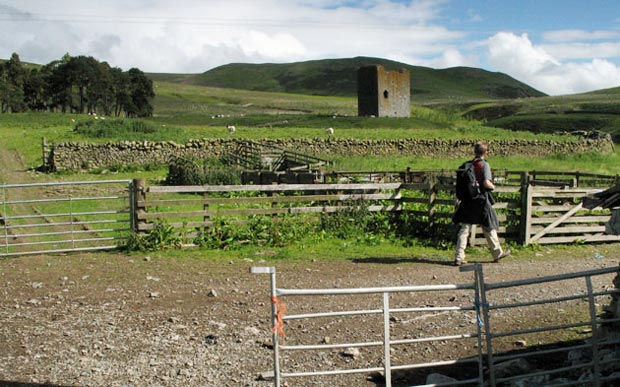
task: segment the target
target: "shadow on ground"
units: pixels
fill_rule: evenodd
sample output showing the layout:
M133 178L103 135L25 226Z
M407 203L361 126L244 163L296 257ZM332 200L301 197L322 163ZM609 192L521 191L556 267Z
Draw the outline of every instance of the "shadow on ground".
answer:
M453 266L453 261L444 256L434 256L428 257L422 256L424 257L379 257L357 258L350 260L354 263L358 263L361 264L365 263L382 264L404 264L419 263L436 265Z

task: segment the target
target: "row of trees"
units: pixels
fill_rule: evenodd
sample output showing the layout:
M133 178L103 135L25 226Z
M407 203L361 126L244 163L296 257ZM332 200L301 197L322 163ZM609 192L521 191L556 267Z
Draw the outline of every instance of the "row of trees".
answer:
M38 68L23 65L17 53L13 53L9 60L0 63L0 113L35 111L57 111L65 113L93 113L111 116L142 117L152 116L153 111L152 100L155 96L152 81L139 69L133 68L125 72L104 62L100 62L93 57L81 56L72 57L67 54L60 59Z

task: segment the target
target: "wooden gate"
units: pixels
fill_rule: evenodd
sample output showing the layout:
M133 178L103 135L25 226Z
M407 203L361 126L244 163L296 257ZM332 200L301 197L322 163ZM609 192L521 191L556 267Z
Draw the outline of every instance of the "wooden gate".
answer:
M583 243L590 242L607 242L620 241L620 235L614 235L606 234L606 223L610 221L610 209L596 208L589 210L583 207L582 200L587 195L602 191L602 189L590 188L559 188L541 187L530 185L527 189L527 196L525 212L524 233L524 245L533 244Z

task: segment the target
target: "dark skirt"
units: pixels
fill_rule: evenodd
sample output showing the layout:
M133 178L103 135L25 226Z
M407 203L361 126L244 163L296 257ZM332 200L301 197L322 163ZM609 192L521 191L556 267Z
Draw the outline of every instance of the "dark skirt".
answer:
M457 223L473 224L480 225L488 230L495 230L499 229L499 223L497 214L491 203L492 199L485 195L484 197L470 201L459 203L453 217L453 222L459 224Z

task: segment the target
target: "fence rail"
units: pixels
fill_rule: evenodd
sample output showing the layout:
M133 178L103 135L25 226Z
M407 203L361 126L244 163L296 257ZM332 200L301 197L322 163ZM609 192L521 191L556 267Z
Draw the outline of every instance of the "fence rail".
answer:
M408 171L399 176L400 182L375 182L372 173L365 183L297 184L232 185L224 186L147 186L144 181L136 181L135 186L142 188L134 194L138 232L145 232L153 228L156 221L165 221L179 228L190 228L190 235L197 235L198 229L213 226L215 219L243 225L250 216L270 216L276 218L283 215L307 216L331 213L362 206L371 212L389 212L406 216L408 226L417 236L438 240L453 240L454 230L452 218L456 202L454 194L455 180L451 170L434 174ZM538 177L553 178L552 172L538 172L534 175L523 172L504 171L496 176L498 180L495 206L500 222L498 233L501 241L527 245L532 244L583 243L620 241L620 236L607 234L607 224L611 217L611 210L600 208L588 210L581 207L582 198L607 188L588 187L594 181L616 182L616 177L587 174L580 174L578 180L574 175L560 174L561 179L570 175L573 182L585 183L587 187L573 187L569 184L542 185ZM470 245L483 245L485 241L482 230L474 228L470 236ZM378 181L395 174L385 173Z
M517 382L521 385L543 385L556 386L583 385L602 387L604 382L617 383L620 379L620 358L616 355L620 349L620 340L616 339L620 320L619 291L620 271L617 267L507 282L489 283L485 281L481 264L462 267L463 272L474 271L473 283L364 288L326 288L302 289L278 288L275 267L251 267L251 274L270 274L273 345L274 387L280 387L285 379L294 379L304 386L310 378L383 372L386 387L392 387L393 372L417 371L415 387L473 385L494 387L509 382ZM316 344L301 341L317 337L312 327L330 326L341 321L343 317L361 319L370 315L379 317L374 321L380 329L369 328L368 320L345 324L350 335L363 328L382 333L382 339L372 337L363 341ZM468 329L464 324L450 325L451 331L444 334L435 334L432 329L437 323L408 327L407 331L416 331L418 337L401 339L394 338L401 333L393 317L400 313L423 313L427 318L445 319L443 313L463 313L472 326ZM371 357L382 366L359 367L354 360L345 368L335 366L327 367L315 357L302 355L309 352L350 349L366 349L365 358ZM451 306L410 306L418 293L448 291L468 291L471 305ZM435 359L431 361L414 345L422 343L445 343L455 341L469 340L468 351L463 352L466 356L456 359ZM338 297L337 305L343 309L337 311L296 314L292 311L293 298L307 299L328 296ZM503 312L507 309L518 309L530 313L544 313L545 319L538 319L542 326L533 327L528 324L537 318L526 319L526 323ZM362 301L369 304L376 297L380 298L379 307L368 309L345 309L358 303L347 299L360 295L368 296ZM512 343L506 345L506 338L532 339L538 345L515 352ZM396 366L392 353L395 347L414 346L404 353L412 353L411 359ZM433 382L425 378L439 367L446 367L451 376L442 382ZM518 372L502 366L513 360L537 362L537 367L528 368L521 363ZM591 333L590 337L567 341L566 337L575 337L570 329L588 327ZM304 324L287 324L287 344L281 343L280 337L285 322L303 320ZM507 302L507 295L518 293L533 298L527 301ZM472 363L477 365L473 374L471 367L458 371L453 367ZM593 289L613 283L615 288L597 293ZM581 286L566 286L565 281L583 281ZM523 292L522 287L539 286L535 291ZM605 300L611 300L608 307L602 307ZM350 379L346 379L347 386L356 383ZM284 298L290 314L285 314ZM394 306L395 302L404 303L408 306ZM311 322L321 318L322 325ZM563 294L549 296L550 291ZM383 351L373 354L375 348ZM300 333L296 326L304 328ZM561 357L562 361L550 361ZM368 337L362 332L359 337ZM396 302L396 295L402 295Z
M246 222L248 216L261 216L298 215L315 216L322 213L331 213L360 206L371 212L385 211L396 212L401 210L400 183L374 184L307 184L208 186L160 186L144 187L144 181L137 181L136 186L141 188L136 192L137 231L147 231L153 228L155 221L164 219L175 227L184 227L198 229L212 226L215 219L226 219L237 224ZM187 233L194 236L199 231Z

